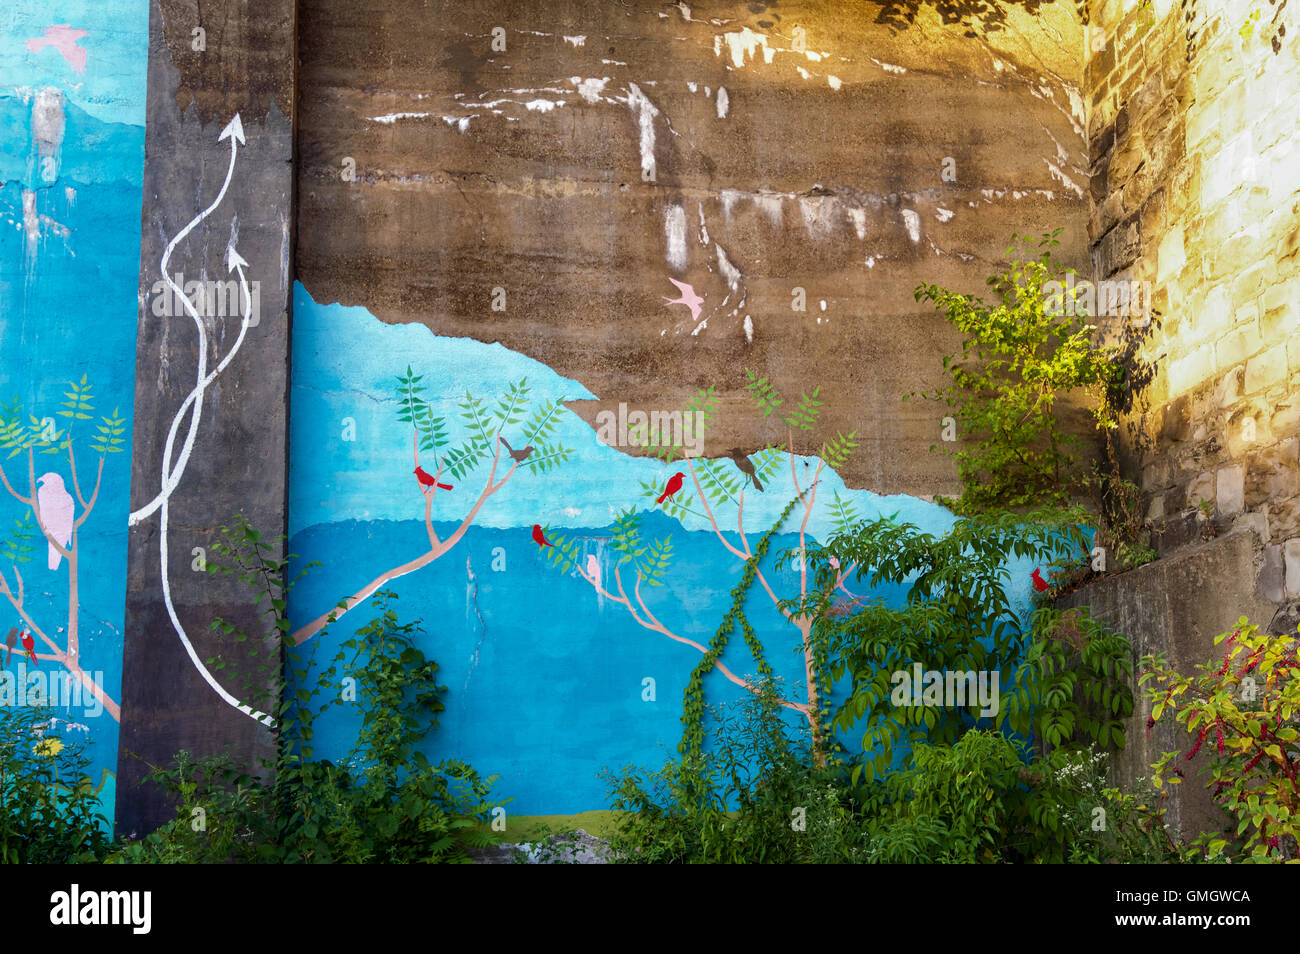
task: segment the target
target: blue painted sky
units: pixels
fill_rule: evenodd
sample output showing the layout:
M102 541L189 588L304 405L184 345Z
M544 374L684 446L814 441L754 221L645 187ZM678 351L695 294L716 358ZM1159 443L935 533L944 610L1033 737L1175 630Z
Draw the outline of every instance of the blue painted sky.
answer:
M608 543L614 513L631 505L647 511L642 529L648 537L672 536L676 555L663 584L642 593L651 609L675 634L707 645L726 609L743 565L721 547L705 520L688 516L684 523L653 510L640 492L641 480L661 482L677 468L605 447L582 419L566 412L557 440L574 451L573 459L543 477L520 471L489 503L458 546L433 564L390 583L401 622L421 621L419 644L439 665L449 691L440 726L425 748L432 759L464 758L485 774L500 773L499 795L513 798L512 814L565 814L609 806L601 769L638 765L656 769L674 754L680 735L681 694L700 652L638 625L622 606L600 597L574 570L563 573L545 560L528 532L533 523L548 524L579 545L581 565L593 554L608 581L616 561ZM411 430L398 419L395 378L410 365L451 420L466 389L494 404L509 382L526 377L533 399L594 397L584 386L500 345L436 336L421 324L386 325L363 308L317 303L300 284L295 288L290 489L290 550L303 562L321 561L290 594L290 619L299 626L373 578L427 550L422 497L412 473ZM954 522L947 510L916 498L847 490L836 473L826 470L809 532L825 540L831 535L827 503L836 489L866 517L885 513L940 534ZM789 696L803 702L798 631L776 613L768 596L755 586L745 610ZM746 526L755 541L795 493L786 463L762 493L746 493ZM471 504L486 475L486 464L436 499L435 528L444 540ZM356 736L357 712L337 710L317 725L317 756L339 759ZM367 604L306 644L322 662L376 614ZM797 574L772 568L774 555L797 545L797 516L775 540L763 570L781 597L798 594ZM738 675L753 675L756 666L737 633L722 658ZM715 673L706 681L709 701L735 704L745 692ZM1009 565L1011 580L1024 580L1018 610L1028 610L1030 565ZM904 592L895 586L870 594L897 606ZM656 680L655 701L641 698L645 678ZM345 418L355 420L356 440L342 440ZM723 528L736 526L733 508L718 512ZM811 474L818 461L798 457L796 466Z
M93 486L97 456L86 447L101 416L117 410L125 421L123 452L105 455L101 493L80 534L81 665L120 702L135 352L147 51L147 2L118 0L6 0L0 13L0 401L20 403L25 415L58 418L69 382L84 377L93 389L94 420L74 424L79 476L87 498ZM40 626L63 644L67 622L68 564L50 571L43 542L34 559L20 566L27 588L26 608ZM68 738L89 739L94 781L116 771L118 728L108 713L56 712L82 728L59 728ZM46 27L61 22L90 32L79 43L88 51L86 74L79 77L56 50L28 51L25 40L42 36ZM60 91L48 100L59 104L61 139L42 156L33 128L33 107L40 90ZM71 486L69 463L64 455L37 455L37 475L55 471ZM0 526L7 529L24 508L0 489ZM0 629L21 622L6 600L0 599ZM9 476L26 478L25 459L0 460ZM103 795L111 817L113 791L111 778Z
M0 10L0 88L58 86L76 106L102 122L143 126L145 115L144 79L147 66L148 0L6 0ZM47 26L65 24L88 33L76 43L87 51L85 75L78 75L59 52L47 45L35 52L28 49L26 40L43 38Z

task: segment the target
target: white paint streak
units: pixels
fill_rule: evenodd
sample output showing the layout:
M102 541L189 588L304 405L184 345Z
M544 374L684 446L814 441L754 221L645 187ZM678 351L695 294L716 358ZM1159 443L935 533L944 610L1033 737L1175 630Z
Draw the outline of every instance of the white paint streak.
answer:
M846 213L853 225L856 235L860 240L865 239L866 233L866 210L859 208L847 208Z
M716 251L720 272L732 290L737 290L742 276L740 272L730 261L721 245L715 242L714 246Z
M584 35L569 36L567 35L563 37L564 41L571 44L576 48L583 47L585 44L587 37Z
M920 218L917 212L909 209L905 209L900 211L903 218L910 238L913 243L918 243L920 239Z
M673 204L668 206L665 212L665 231L667 242L667 262L674 271L681 272L686 268L687 260L686 235L686 217L682 206Z
M872 61L886 71L892 73L901 75L906 73L907 69L903 67L881 61L871 56Z
M442 116L441 118L450 125L455 126L461 134L466 132L469 126L471 120L474 116L457 117L449 116Z
M800 74L802 78L806 80L811 78L812 74L802 66L796 66L796 71Z
M629 83L629 92L627 103L636 116L639 124L639 145L643 177L653 181L656 166L654 154L655 142L654 119L659 113L658 109L654 106L635 83Z
M752 197L757 208L766 214L772 224L779 226L783 219L782 195L760 193Z
M707 247L710 241L701 201L697 206L700 226L699 227L698 240L701 245Z
M746 315L743 324L743 328L747 343L752 344L753 338L753 323L750 315Z
M717 113L718 118L725 118L727 114L729 103L729 96L725 87L720 87L716 101Z
M715 37L715 55L721 55L721 49L724 42L728 48L733 65L738 68L743 67L747 59L754 59L758 51L762 52L763 59L766 64L771 64L775 50L768 46L766 36L752 30L747 26L738 32L729 32Z
M395 124L399 119L418 118L427 118L430 114L426 112L400 112L383 115L385 116L368 117L368 120L385 124Z
M569 80L577 89L578 94L586 101L593 104L600 101L609 77L584 79L576 76Z
M695 93L698 92L698 84L693 81L687 81L686 85L691 93Z
M1083 198L1084 194L1083 189L1067 176L1064 171L1048 159L1044 158L1043 160L1048 167L1049 171L1053 178L1058 180L1067 188L1073 192L1079 198ZM1017 195L1016 198L1021 197Z
M956 214L951 210L940 207L936 211L936 216L940 222L947 222Z
M548 113L558 106L563 106L566 102L562 100L552 101L544 99L535 99L525 103L526 108L531 111L538 111L544 113Z
M720 194L720 198L723 205L724 216L727 222L730 222L733 208L736 202L747 194L739 190L729 189L724 189Z
M833 75L828 75L828 84L832 90L838 91L842 86L842 81L837 77Z

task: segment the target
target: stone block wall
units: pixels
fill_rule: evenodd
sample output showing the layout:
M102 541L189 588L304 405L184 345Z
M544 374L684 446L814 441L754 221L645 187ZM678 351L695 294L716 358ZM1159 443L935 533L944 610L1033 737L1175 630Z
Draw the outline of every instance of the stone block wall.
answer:
M1107 0L1092 5L1085 43L1092 204L1089 231L1095 278L1150 282L1160 328L1148 339L1144 357L1156 366L1155 378L1132 419L1121 450L1131 473L1139 474L1150 517L1162 524L1158 547L1163 557L1203 536L1202 500L1211 506L1216 531L1249 527L1264 545L1256 560L1259 592L1276 605L1300 598L1300 397L1300 256L1300 47L1295 42L1299 10L1284 3L1188 0ZM1118 332L1117 319L1102 319L1106 332Z

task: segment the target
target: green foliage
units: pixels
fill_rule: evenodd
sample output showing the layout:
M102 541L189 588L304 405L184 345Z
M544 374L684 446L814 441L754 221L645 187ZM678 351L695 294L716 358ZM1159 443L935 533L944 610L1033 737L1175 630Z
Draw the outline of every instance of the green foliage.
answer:
M1206 768L1215 801L1229 814L1235 827L1221 834L1204 833L1194 844L1193 851L1206 857L1255 862L1296 860L1300 828L1300 661L1295 637L1275 637L1260 631L1243 616L1233 632L1220 634L1214 641L1224 649L1223 659L1198 666L1196 676L1181 676L1158 657L1145 656L1140 680L1153 704L1149 727L1168 715L1196 739L1186 753L1167 752L1155 766L1155 784L1161 788L1182 783L1183 774L1176 762L1193 758L1208 741L1213 756Z
M27 562L32 559L31 554L36 551L35 543L37 528L30 511L25 509L21 517L15 518L0 546L0 554L7 563L14 564Z
M296 580L286 580L290 557L275 558L281 541L270 542L239 516L213 551L226 561L209 569L234 576L253 589L268 632L251 634L218 619L213 628L232 636L255 665L239 665L250 690L270 686L267 710L275 714L279 729L277 758L262 763L262 775L223 756L194 759L182 751L170 768L153 767L151 778L177 801L177 817L143 840L122 842L109 860L118 863L415 863L468 861L467 850L496 840L485 827L494 805L488 798L495 778L483 779L467 764L453 759L432 764L418 747L436 725L446 688L437 683L438 666L417 647L418 626L400 623L392 604L397 595L381 590L371 601L377 615L341 646L307 689L318 639L306 653L290 646L283 670L279 652L266 650L268 635L279 635L275 645L288 642L287 593ZM315 758L313 744L317 719L333 708L351 708L360 722L356 743L339 764Z
M96 861L107 850L109 821L102 816L100 800L87 773L90 765L83 740L70 740L53 732L52 711L48 706L32 705L26 706L0 705L0 864L59 864Z
M451 447L450 422L434 413L433 405L424 395L423 376L417 376L408 364L407 372L398 376L395 393L398 406L398 419L414 428L420 451L434 454L433 468L442 467L452 478L461 479L497 454L497 437L502 436L519 451L532 444L533 450L520 466L543 475L570 457L572 450L551 442L563 404L554 400L542 402L529 414L529 389L525 378L510 384L494 406L468 392L459 403L461 428L468 434L458 445ZM516 441L511 441L509 431L521 426Z
M950 453L956 460L964 491L959 501L944 502L965 515L993 508L1015 508L1068 503L1078 464L1078 436L1066 432L1053 414L1058 400L1080 388L1096 397L1095 418L1099 427L1110 428L1116 425L1110 394L1122 372L1115 360L1117 349L1093 347L1091 325L1068 308L1048 306L1043 286L1067 273L1051 255L1059 229L1037 242L1041 253L1035 256L1033 243L1024 239L1007 250L1012 261L1006 270L987 279L1002 301L996 305L931 284L917 286L915 298L932 302L963 335L961 355L943 358L952 384L920 396L945 403L959 421L963 443Z
M920 743L913 749L909 764L877 784L871 799L864 860L879 863L1059 863L1152 862L1172 860L1159 815L1137 796L1125 796L1105 784L1104 756L1089 749L1057 750L1045 758L1032 757L1026 746L993 730L973 729L951 744Z
M1133 713L1133 694L1130 686L1133 669L1133 651L1129 640L1092 617L1086 607L1062 612L1052 608L1038 609L1030 623L1035 637L1026 650L1015 679L1014 691L1005 700L1007 721L1013 730L1024 735L1033 734L1054 748L1079 748L1093 744L1123 750L1125 743L1124 722Z
M864 756L854 770L854 781L883 776L913 742L953 743L978 720L979 705L972 700L966 710L894 705L892 674L921 663L923 670L997 671L1000 686L1007 685L1027 641L1007 592L1007 561L1014 556L1042 562L1058 554L1077 551L1083 544L1077 511L1041 512L1030 523L1010 514L958 520L942 538L885 518L868 521L835 536L825 548L808 548L808 558L815 567L820 600L814 631L828 648L830 677L850 680L847 694L832 717L836 728L846 732L865 719L862 740ZM833 554L844 568L856 562L855 577L870 587L906 585L905 604L899 609L877 599L867 601L854 613L837 617L824 612L837 571L828 564Z
M611 845L620 859L631 863L836 863L860 860L861 819L836 767L817 768L802 733L792 738L781 718L776 684L770 677L762 682L762 691L731 706L711 707L711 744L650 774L630 766L619 773L604 772L614 809L624 812Z

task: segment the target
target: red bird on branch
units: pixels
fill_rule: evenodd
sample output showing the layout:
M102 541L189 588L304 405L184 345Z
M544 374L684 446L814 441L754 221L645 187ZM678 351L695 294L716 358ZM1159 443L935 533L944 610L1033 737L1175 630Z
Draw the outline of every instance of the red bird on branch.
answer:
M449 491L454 488L450 485L443 484L438 482L421 467L417 465L414 472L423 488L435 487Z
M535 524L532 528L532 539L541 547L549 546L553 547L554 545L547 541L540 525Z
M684 475L682 472L677 472L668 481L664 491L656 500L656 504L662 504L664 500L678 492L682 488Z
M1050 587L1048 582L1041 577L1039 568L1035 568L1031 578L1033 583L1034 589L1039 592L1047 591Z
M21 637L21 644L32 660L33 665L39 665L36 657L34 640L30 632L23 630Z

